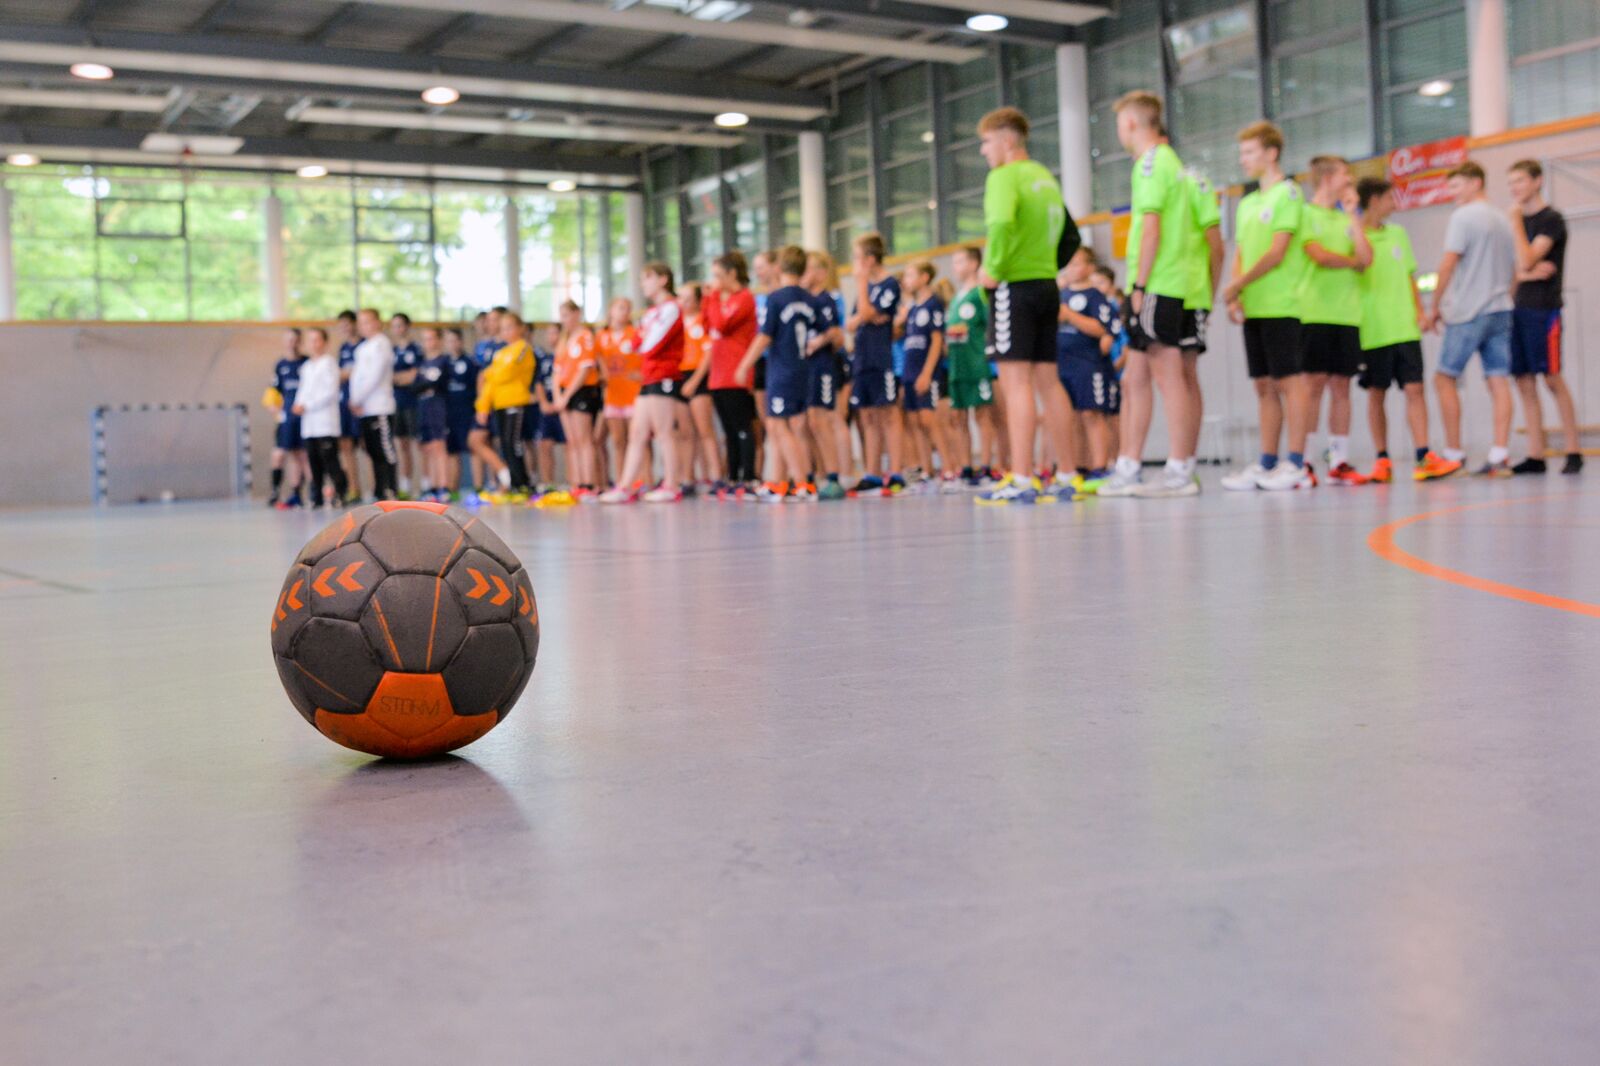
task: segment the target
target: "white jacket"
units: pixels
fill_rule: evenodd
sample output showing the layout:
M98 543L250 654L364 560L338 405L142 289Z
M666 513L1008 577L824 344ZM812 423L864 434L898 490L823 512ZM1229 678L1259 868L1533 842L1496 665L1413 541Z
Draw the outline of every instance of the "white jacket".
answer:
M308 360L301 369L300 387L296 395L296 405L305 408L301 418L301 436L306 439L338 437L340 433L339 395L340 391L339 369L336 355L328 353Z
M360 408L359 418L394 414L396 407L393 386L394 349L388 337L380 333L361 342L356 349L350 381L349 404L352 409Z

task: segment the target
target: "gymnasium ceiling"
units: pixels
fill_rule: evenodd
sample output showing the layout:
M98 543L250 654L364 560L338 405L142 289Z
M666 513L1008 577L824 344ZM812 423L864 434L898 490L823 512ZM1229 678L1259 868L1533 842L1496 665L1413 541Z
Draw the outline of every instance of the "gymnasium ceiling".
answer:
M663 143L729 148L750 135L802 130L826 117L838 79L869 65L912 60L958 63L975 57L994 39L1046 44L1075 40L1082 24L1108 13L1107 4L1045 0L824 0L795 4L750 0L0 0L0 151L59 161L171 164L187 156L196 165L286 169L318 162L331 170L541 183L560 177L593 186L623 186L638 180L640 151ZM110 81L83 81L67 69L79 62L101 62L117 72ZM977 33L965 24L974 13L1004 14L1010 24L998 33ZM419 94L431 86L450 86L462 94L452 106L429 106ZM720 129L713 120L727 111L749 116L741 129Z

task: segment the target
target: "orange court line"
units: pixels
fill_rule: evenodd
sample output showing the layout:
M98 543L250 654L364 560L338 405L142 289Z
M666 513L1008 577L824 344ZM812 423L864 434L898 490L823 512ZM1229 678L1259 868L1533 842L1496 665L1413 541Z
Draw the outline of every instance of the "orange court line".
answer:
M1600 619L1600 605L1555 596L1479 577L1433 563L1406 552L1395 544L1394 535L1401 529L1446 515L1473 510L1534 502L1552 497L1525 497L1516 499L1466 505L1425 512L1392 522L1374 529L1367 538L1367 545L1380 558L1423 575L1474 590L1529 604Z

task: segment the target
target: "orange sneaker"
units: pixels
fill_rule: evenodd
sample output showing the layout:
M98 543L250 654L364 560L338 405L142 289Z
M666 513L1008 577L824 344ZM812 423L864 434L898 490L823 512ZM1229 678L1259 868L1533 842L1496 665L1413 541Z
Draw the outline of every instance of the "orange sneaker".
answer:
M1447 459L1430 450L1421 463L1417 464L1412 473L1415 481L1424 481L1448 477L1460 471L1464 464L1460 461Z
M1372 470L1366 477L1367 482L1377 484L1387 484L1392 481L1393 473L1392 462L1388 457L1377 458Z
M1328 470L1327 476L1332 484L1359 485L1366 483L1368 479L1347 462L1342 462Z

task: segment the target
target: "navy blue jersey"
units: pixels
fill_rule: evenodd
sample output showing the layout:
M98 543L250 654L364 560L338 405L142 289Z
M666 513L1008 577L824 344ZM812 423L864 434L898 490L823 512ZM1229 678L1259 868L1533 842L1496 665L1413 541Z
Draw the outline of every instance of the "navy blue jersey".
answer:
M537 346L534 348L535 364L535 381L543 386L547 398L554 396L554 373L556 356L554 352Z
M927 299L914 305L908 312L904 328L903 345L905 362L902 379L913 382L922 372L935 335L942 335L945 327L945 309L943 301L936 295L930 294Z
M359 339L345 342L340 345L338 357L338 365L341 372L340 399L342 405L348 405L349 393L349 386L348 373L354 366L356 350L360 343Z
M474 356L464 354L454 357L447 357L449 361L449 373L447 378L446 397L453 408L471 412L476 401L477 381L480 369Z
M900 283L891 275L868 285L868 300L872 307L887 320L881 324L863 324L856 330L854 360L858 370L891 370L894 366L894 353L893 322L901 297Z
M419 346L414 342L409 341L403 345L396 346L393 369L397 373L416 370L423 360L423 354ZM397 409L407 409L416 407L417 397L413 386L396 385L394 389Z
M1094 287L1062 291L1062 303L1067 309L1098 321L1109 335L1113 335L1118 326L1113 305ZM1058 327L1057 342L1058 364L1070 359L1080 359L1098 361L1104 358L1100 346L1100 338L1087 336L1069 322L1061 322Z
M807 356L807 347L818 328L818 309L816 299L800 286L785 286L768 296L762 331L772 342L767 354L774 369L798 370Z
M422 359L416 366L417 376L413 391L418 400L444 399L450 381L452 370L451 366L452 360L448 355L442 354L434 357Z
M288 412L294 405L299 384L299 377L301 369L307 361L305 357L300 356L293 358L285 358L278 360L274 367L273 386L282 395L284 412Z
M493 360L495 355L505 344L496 338L486 338L478 341L474 349L473 357L480 369L488 366Z
M810 295L815 310L814 331L817 335L825 334L839 326L841 321L839 305L830 294L825 292ZM830 361L836 358L835 346L830 342L817 350L813 357Z

